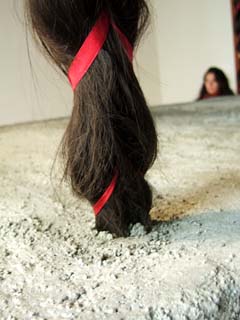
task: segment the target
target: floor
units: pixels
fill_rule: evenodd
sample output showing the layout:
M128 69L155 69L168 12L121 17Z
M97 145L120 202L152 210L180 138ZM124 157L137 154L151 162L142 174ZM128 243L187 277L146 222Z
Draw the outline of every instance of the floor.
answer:
M60 168L58 161L51 172L57 148L67 123L67 119L62 119L0 128L0 319L33 319L60 320L64 319L189 320L215 319L220 320L240 320L240 97L233 97L193 103L165 106L154 109L153 113L159 137L159 157L148 173L147 178L153 189L154 204L150 214L160 221L148 235L140 224L133 226L130 238L113 239L107 232L97 233L94 227L94 215L89 204L74 197L65 183L59 188Z

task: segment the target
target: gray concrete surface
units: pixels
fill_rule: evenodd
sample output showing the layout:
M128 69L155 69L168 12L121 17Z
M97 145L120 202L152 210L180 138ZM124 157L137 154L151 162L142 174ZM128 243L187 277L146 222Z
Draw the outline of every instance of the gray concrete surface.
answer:
M107 232L97 233L94 227L94 216L89 204L72 196L66 184L55 190L59 177L58 165L55 170L54 189L50 181L50 171L56 150L67 123L66 119L0 128L0 319L35 319L60 320L64 319L189 320L214 319L219 320L240 320L240 150L240 98L236 97L172 106L163 106L153 112L159 136L159 157L147 175L154 192L154 205L150 214L160 221L148 235L139 224L133 226L129 238L114 239Z

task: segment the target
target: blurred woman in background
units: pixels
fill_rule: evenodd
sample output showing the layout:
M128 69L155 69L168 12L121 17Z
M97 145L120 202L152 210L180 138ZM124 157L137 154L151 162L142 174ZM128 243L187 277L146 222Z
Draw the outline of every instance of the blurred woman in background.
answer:
M204 76L204 81L197 100L199 100L216 97L221 96L235 95L234 94L234 93L229 86L229 82L226 76L223 71L215 67L210 67L206 72Z

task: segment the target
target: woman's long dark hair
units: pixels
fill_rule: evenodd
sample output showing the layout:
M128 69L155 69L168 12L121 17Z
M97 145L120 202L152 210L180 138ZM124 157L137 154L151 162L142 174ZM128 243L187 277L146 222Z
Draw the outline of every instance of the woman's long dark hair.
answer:
M102 49L87 73L78 85L74 93L74 102L71 116L61 143L61 154L64 161L64 170L63 177L70 182L73 193L79 197L85 197L93 206L109 185L117 169L119 173L116 188L110 199L96 218L96 229L101 230L106 230L118 236L127 236L129 232L129 225L138 222L142 223L148 231L152 228L149 213L152 203L152 195L150 187L144 178L144 174L151 166L156 158L157 152L157 136L152 117L130 61L115 29L111 26L107 39ZM45 50L48 56L60 69L67 76L69 68L76 54L103 10L107 11L111 19L127 37L133 47L137 45L142 34L147 26L149 15L148 8L144 0L26 0L26 15L36 40Z
M198 100L204 99L208 94L206 89L205 82L204 84L207 75L210 73L214 74L215 76L215 78L219 86L219 89L218 96L221 96L234 95L234 93L231 89L229 85L229 82L226 76L222 70L218 68L214 67L210 67L206 72L204 75L203 84L200 91L199 95Z

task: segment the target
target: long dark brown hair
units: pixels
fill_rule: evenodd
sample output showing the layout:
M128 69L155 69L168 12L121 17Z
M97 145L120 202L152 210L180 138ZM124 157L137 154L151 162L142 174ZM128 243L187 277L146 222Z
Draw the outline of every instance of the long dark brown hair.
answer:
M201 87L199 95L198 100L201 100L205 98L208 93L204 81L205 83L206 76L210 73L214 74L216 80L218 84L219 88L218 96L221 96L234 95L234 93L230 88L228 79L224 72L220 69L215 67L210 67L205 73L204 75L202 87Z
M117 236L128 236L130 224L141 222L147 230L151 230L151 220L149 214L152 203L152 192L144 176L156 158L157 152L157 136L152 117L130 61L115 29L111 26L104 46L86 74L75 90L72 113L61 143L61 155L64 160L64 169L63 176L66 181L70 182L73 193L79 197L84 197L93 205L102 195L110 183L117 167L119 174L115 190L107 203L96 217L96 227L99 231L106 230ZM94 25L102 10L106 11L117 26L126 36L133 47L136 47L148 23L149 11L144 0L26 0L25 10L27 19L36 41L40 44L50 58L67 77L69 68L75 56Z

